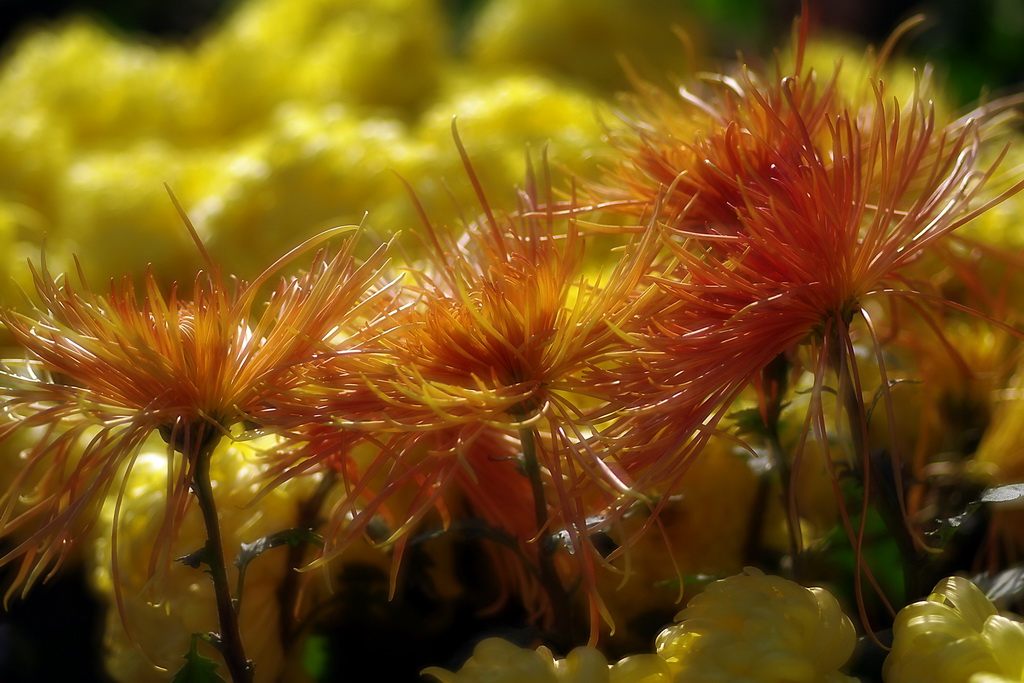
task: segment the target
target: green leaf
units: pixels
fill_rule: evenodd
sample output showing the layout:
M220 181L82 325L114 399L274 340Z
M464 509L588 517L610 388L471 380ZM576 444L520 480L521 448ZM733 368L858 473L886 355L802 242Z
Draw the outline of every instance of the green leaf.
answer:
M251 543L242 543L240 551L234 562L240 571L244 571L246 567L251 561L264 552L273 548L283 545L295 546L304 543L311 543L319 547L323 547L323 540L321 536L309 528L290 528L262 537Z
M193 632L189 652L182 657L187 661L175 674L172 683L227 683L214 671L220 665L212 659L198 653L198 641L205 638L200 634Z
M234 601L236 610L240 610L244 581L247 568L250 562L267 550L283 545L296 546L302 543L310 543L323 548L323 538L310 528L291 528L270 534L250 543L242 543L239 554L233 562L239 571L237 583L236 594Z
M882 385L876 388L870 406L867 407L866 414L866 419L869 424L873 414L879 402L885 397L886 391L902 384L922 384L918 380L898 378L888 381L887 385Z
M210 558L211 547L208 541L203 547L186 555L177 558L176 561L181 563L194 569L198 569L201 565L205 564L211 567Z
M305 670L314 680L325 680L330 662L330 642L327 636L320 634L316 634L308 637L303 650L302 659Z
M1015 605L1024 595L1024 565L1016 565L992 575L987 573L980 574L970 578L996 606L1004 608L1009 605Z
M876 509L869 507L864 525L864 534L862 550L862 558L868 565L886 595L902 604L904 589L903 567L899 549L889 532L884 520ZM830 579L838 586L854 587L855 583L854 577L860 569L857 560L858 554L843 524L836 524L813 550L808 552L808 559L829 573ZM861 515L850 515L851 526L854 530L861 528ZM851 593L843 597L852 603L858 598Z
M1005 503L1017 501L1024 499L1024 484L1010 484L1007 485L989 488L983 491L978 501L980 503Z

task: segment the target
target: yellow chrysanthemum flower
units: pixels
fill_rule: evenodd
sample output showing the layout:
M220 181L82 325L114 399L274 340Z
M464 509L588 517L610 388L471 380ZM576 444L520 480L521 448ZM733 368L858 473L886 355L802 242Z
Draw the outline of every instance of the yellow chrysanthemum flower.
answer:
M449 121L457 114L486 191L499 194L522 179L524 147L550 145L552 158L575 169L593 167L587 153L601 139L592 99L579 90L535 75L483 75L477 65L457 65L440 3L415 0L256 0L246 3L192 47L152 44L116 35L83 19L28 34L0 66L0 202L21 206L20 237L38 252L45 237L52 263L63 268L77 252L97 283L132 272L138 275L149 263L162 286L196 267L196 257L165 196L162 184L169 183L219 262L243 278L255 275L254 265L297 238L340 223L356 222L370 210L370 227L382 236L418 223L416 213L395 173L410 183L434 218L442 223L453 222L474 197L463 192L453 204L443 183L461 176L460 161L452 151ZM11 265L14 276L29 281L20 257Z
M150 140L124 149L80 152L65 170L63 180L54 195L55 249L48 242L46 250L60 254L73 253L86 265L96 284L131 273L139 283L148 269L163 287L185 272L203 267L199 253L187 230L183 228L164 186L168 184L185 205L190 207L217 187L218 167L224 163L221 155L209 152L187 152L163 141ZM256 257L266 262L266 251ZM258 269L246 274L254 277Z
M4 106L0 107L0 197L5 202L22 206L29 213L26 223L27 232L42 234L53 228L55 206L53 199L57 192L56 181L68 163L70 142L68 132L56 121L53 113L40 109L24 110L2 95L7 85L0 80L0 101Z
M830 593L820 588L806 588L781 577L765 575L757 569L747 568L744 573L712 583L677 616L678 623L664 630L657 638L657 651L672 667L677 680L695 683L727 680L736 683L840 683L854 680L837 671L852 655L856 639L853 625Z
M188 209L198 228L209 236L208 244L227 269L244 277L256 271L264 254L280 253L297 237L305 237L334 225L358 222L370 209L370 227L382 240L405 225L381 224L375 208L396 196L405 199L404 190L393 170L410 144L405 126L394 119L361 118L345 107L296 103L281 107L259 133L241 144L226 148L221 158L212 160L210 174L217 183L216 190L190 195L201 199Z
M258 0L246 3L225 24L198 47L195 62L195 84L203 104L203 120L214 123L211 132L253 131L283 103L294 101L316 103L339 102L378 112L383 109L412 115L432 95L445 67L448 36L438 2L419 0Z
M970 581L961 577L950 577L939 582L928 599L907 606L900 611L893 628L893 646L882 671L885 683L959 683L967 681L974 683L1016 682L1024 680L1024 624L999 614L991 601Z
M535 650L520 647L506 640L499 638L488 638L477 644L470 658L458 672L453 672L437 667L426 668L421 674L432 676L442 683L482 683L486 681L493 683L557 683L552 656L546 648Z

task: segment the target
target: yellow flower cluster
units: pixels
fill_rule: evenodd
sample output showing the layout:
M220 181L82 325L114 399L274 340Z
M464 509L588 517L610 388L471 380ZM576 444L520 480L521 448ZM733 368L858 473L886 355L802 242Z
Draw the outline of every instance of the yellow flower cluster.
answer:
M842 683L856 680L839 672L853 653L856 637L852 622L845 616L835 598L825 589L803 587L791 581L748 567L744 573L714 582L677 616L677 623L663 630L656 640L656 653L630 656L610 666L594 648L576 648L564 660L553 657L548 648L524 649L497 638L482 641L462 669L455 673L434 666L424 671L444 683L522 682L553 683L649 683L729 681L733 683Z
M855 643L854 627L831 594L820 588L804 588L793 582L748 568L745 573L712 583L657 638L656 653L630 656L610 666L597 649L578 647L560 660L547 648L527 649L495 637L480 642L465 665L456 673L434 666L424 671L443 683L584 683L649 683L729 681L733 683L852 683L857 680L838 671L852 655ZM927 599L902 608L895 621L892 649L882 670L885 683L1015 683L1024 680L1024 623L999 613L973 582L958 576L942 580Z
M622 61L635 73L648 80L665 81L693 69L692 55L685 55L683 40L670 31L662 30L671 26L685 30L691 23L682 9L683 4L669 0L654 0L626 5L620 0L594 0L583 3L573 0L493 0L484 6L470 34L468 53L472 62L488 69L523 69L582 82L599 92L612 88L622 89L630 85ZM686 41L692 43L700 37L688 35Z
M539 683L582 683L586 682L605 683L624 683L628 680L621 677L611 677L607 662L602 654L594 648L580 647L575 649L564 659L555 658L548 648L542 647L535 650L520 647L502 638L489 638L480 642L475 648L472 656L461 670L455 673L436 667L426 668L423 675L431 675L443 683L474 683L486 681L493 683L512 683L529 681Z
M601 594L616 621L616 630L606 639L629 652L649 647L650 633L638 635L628 626L638 620L657 624L669 620L679 608L678 603L691 588L679 577L731 575L742 570L747 546L753 536L766 532L770 535L784 535L779 519L782 513L781 505L770 505L763 518L755 512L758 481L746 453L723 441L711 443L692 466L681 482L676 499L667 503L659 514L657 526L628 545L627 554L610 562L599 576ZM625 519L616 540L622 543L651 521L648 515L636 514Z
M385 234L419 224L398 175L407 180L439 223L457 213L443 179L461 176L461 165L451 143L450 121L456 113L465 139L472 144L484 187L503 190L521 180L524 147L550 145L552 157L581 171L600 138L592 90L593 68L622 70L608 63L616 53L683 65L683 46L668 28L684 19L672 3L660 3L624 23L619 19L635 15L624 0L607 0L588 15L587 34L599 31L613 42L593 41L584 53L556 34L574 24L576 3L494 2L469 29L474 47L466 59L456 53L449 19L436 0L253 0L191 47L147 44L116 37L88 20L76 20L26 36L0 71L0 246L8 257L0 265L0 300L11 300L10 276L26 283L25 257L38 255L45 236L48 256L61 270L75 252L99 280L142 270L148 262L165 283L200 264L162 185L169 184L224 268L246 278L255 274L267 257L328 226L358 222L367 210L372 228ZM526 18L541 3L551 26L544 57L554 69L525 71L515 48L536 34ZM493 21L492 16L519 16L515 24ZM465 189L455 203L470 203Z

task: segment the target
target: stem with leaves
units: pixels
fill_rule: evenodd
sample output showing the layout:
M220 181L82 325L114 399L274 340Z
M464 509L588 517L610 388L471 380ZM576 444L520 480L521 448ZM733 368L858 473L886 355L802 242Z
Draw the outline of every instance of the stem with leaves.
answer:
M207 534L207 541L202 551L201 560L206 564L213 583L220 627L220 637L219 648L234 683L251 683L253 679L253 668L245 653L239 630L237 610L231 596L231 589L227 575L219 520L210 477L210 459L220 437L199 439L191 487L201 510Z

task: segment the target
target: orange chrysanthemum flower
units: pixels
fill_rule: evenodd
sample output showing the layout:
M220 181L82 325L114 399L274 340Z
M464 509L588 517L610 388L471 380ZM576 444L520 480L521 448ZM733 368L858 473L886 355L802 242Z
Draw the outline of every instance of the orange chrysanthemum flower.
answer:
M167 506L161 532L154 548L153 565L166 561L166 551L188 504L194 456L203 443L224 436L234 424L249 420L272 429L278 416L266 398L286 392L299 381L293 367L331 350L327 343L355 319L374 290L387 248L381 247L363 263L354 258L355 235L333 256L321 250L303 275L282 278L263 304L259 292L285 266L318 243L356 228L335 228L287 253L251 284L225 280L216 266L196 277L192 300L181 299L176 286L165 296L149 275L141 296L129 279L113 284L107 296L90 291L80 267L78 286L67 277L52 278L45 265L33 275L39 302L29 315L2 308L0 319L28 355L25 361L5 361L1 439L41 426L45 434L24 455L24 465L13 486L0 497L0 528L5 534L21 528L29 533L0 563L22 560L11 590L27 589L44 574L55 571L82 533L75 525L91 526L99 504L111 491L123 497L124 472L132 468L142 443L158 431L182 457L169 459Z
M376 430L387 466L376 461L370 468L386 467L400 478L419 477L423 488L420 501L437 500L456 474L466 473L462 484L478 488L469 499L496 501L498 493L479 488L495 479L480 469L481 428L511 436L530 488L530 507L535 513L532 527L523 539L522 520L506 517L515 506L493 506L483 517L500 529L532 543L565 530L569 545L582 566L587 588L593 588L593 558L588 535L588 520L600 498L615 499L630 493L611 459L600 458L600 427L617 405L614 394L594 392L582 381L582 372L603 353L626 345L619 329L632 313L634 291L645 270L645 245L630 245L606 277L588 278L585 240L578 227L574 206L557 205L538 191L549 182L537 183L531 174L519 195L519 210L508 215L495 212L483 194L465 152L456 138L469 178L481 201L482 217L457 238L423 218L431 261L426 272L413 272L417 284L407 289L414 299L381 322L391 331L379 338L379 346L393 355L386 373L366 377L376 399L383 402L378 421L349 426L345 416L354 396L347 388L335 394L332 379L323 372L304 391L315 393L319 413L340 427ZM347 540L369 512L384 508L384 498L401 490L391 484L367 501L352 505L332 527ZM435 440L414 435L444 432L443 442L463 445L440 449L450 455L450 464L441 466L437 457L422 460L422 449L411 445ZM347 387L351 379L338 372L340 385ZM367 469L358 478L369 486ZM590 622L596 627L598 602ZM327 533L329 553L334 533Z
M793 75L762 87L751 76L714 111L710 127L700 133L703 162L725 191L707 197L729 195L716 212L702 210L702 188L687 197L679 215L664 211L659 222L664 244L673 261L655 278L658 291L643 334L645 351L622 357L617 372L600 381L631 388L636 407L625 412L617 430L637 444L625 462L629 471L643 482L671 488L739 392L757 381L770 361L809 340L818 399L827 368L835 369L844 383L858 384L849 326L858 315L871 326L862 304L876 296L929 298L900 271L932 244L1007 195L974 209L970 206L992 171L977 168L980 123L967 118L941 128L924 92L918 89L904 105L889 99L881 82L873 82L873 96L851 108L838 93L806 106L812 75ZM736 136L743 137L741 164L710 152L727 149ZM809 424L825 443L819 400ZM650 190L672 193L685 182L677 175L668 186Z
M546 517L547 527L534 530L537 535L565 529L571 550L582 566L585 584L593 590L593 558L587 522L599 501L633 494L601 442L600 426L618 405L615 394L591 391L581 374L604 353L627 346L618 329L633 315L635 291L646 266L643 246L625 254L605 282L590 282L585 275L585 242L578 228L572 206L556 211L550 197L541 197L532 177L520 194L518 213L503 217L496 216L480 194L484 217L470 226L459 244L443 243L442 234L432 228L436 279L424 278L420 305L410 310L411 325L399 341L412 361L392 387L404 397L396 402L396 418L408 425L486 423L518 434L528 476L534 449L545 487L534 486L533 496L550 509L537 515L538 524ZM584 492L598 492L584 501ZM409 410L413 421L401 415Z
M483 422L513 428L551 420L564 426L546 431L561 448L572 441L581 445L616 405L611 395L590 391L579 374L606 351L628 346L619 330L635 313L636 289L647 268L648 245L636 243L625 248L609 274L588 274L585 237L580 233L573 205L556 207L550 196L542 197L532 174L519 194L519 210L507 216L493 213L466 159L470 180L478 189L484 216L469 226L457 242L425 221L433 249L430 271L420 274L419 301L405 313L406 332L393 339L412 363L393 383L405 400L395 400L394 422L422 427L424 423L444 426ZM591 472L598 479L605 478L610 491L622 488L615 474ZM582 457L577 463L586 471L595 467ZM405 419L405 409L414 420Z

